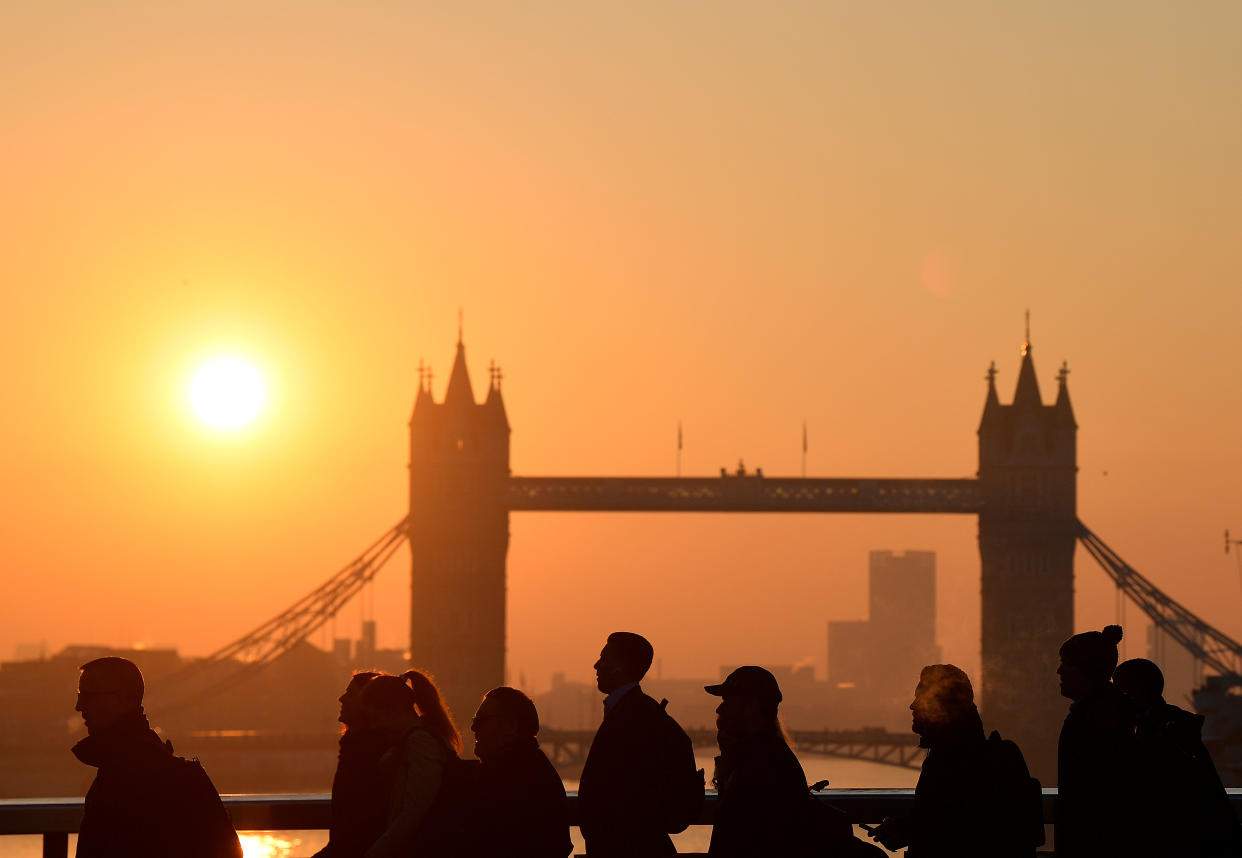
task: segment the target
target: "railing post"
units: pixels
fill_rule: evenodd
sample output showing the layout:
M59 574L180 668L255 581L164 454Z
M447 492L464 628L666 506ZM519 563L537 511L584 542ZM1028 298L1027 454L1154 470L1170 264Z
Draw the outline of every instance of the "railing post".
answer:
M64 832L43 832L42 853L43 858L68 858L68 833Z

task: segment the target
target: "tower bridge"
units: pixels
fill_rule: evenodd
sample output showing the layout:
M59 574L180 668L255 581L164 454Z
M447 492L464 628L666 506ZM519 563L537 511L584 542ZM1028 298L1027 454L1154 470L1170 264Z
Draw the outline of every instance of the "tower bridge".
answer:
M1064 712L1054 680L1058 647L1073 631L1073 555L1078 533L1076 514L1076 426L1063 367L1053 404L1043 404L1027 339L1012 404L1001 405L990 368L979 430L979 468L975 479L843 479L773 478L742 473L711 478L526 477L509 473L509 427L498 372L492 371L484 401L475 402L461 336L443 400L436 403L425 373L421 376L410 422L408 537L412 548L410 650L416 662L436 672L450 701L466 712L486 689L504 683L506 563L510 513L537 511L954 513L978 515L982 594L982 673L980 689L990 725L1021 742L1035 771L1047 776L1055 760L1055 734Z
M1116 584L1153 622L1230 685L1242 687L1242 646L1157 588L1076 518L1076 425L1064 365L1058 374L1055 398L1045 405L1038 386L1028 334L1011 403L1000 403L994 363L988 371L982 415L978 427L978 469L974 478L785 478L740 471L715 477L636 478L515 476L509 470L510 431L498 371L492 370L484 401L474 400L461 336L443 400L434 400L429 372L421 371L409 429L409 512L356 559L275 618L161 684L174 707L264 667L332 618L407 540L411 547L410 651L414 663L435 673L450 704L459 712L471 711L484 691L504 683L506 564L510 514L531 512L916 513L977 515L981 589L981 706L988 725L1020 743L1035 774L1049 784L1055 781L1056 734L1065 710L1054 679L1059 645L1073 633L1073 557L1079 541ZM912 764L916 757L899 742L825 734L819 743L824 753L897 753L899 764Z

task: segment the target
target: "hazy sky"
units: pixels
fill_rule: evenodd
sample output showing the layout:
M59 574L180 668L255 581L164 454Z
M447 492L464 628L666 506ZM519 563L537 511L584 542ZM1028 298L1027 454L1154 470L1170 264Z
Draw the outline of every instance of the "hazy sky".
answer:
M520 3L134 2L0 4L0 280L4 285L0 441L0 657L22 642L174 644L200 654L236 638L321 582L405 514L406 427L421 357L446 381L460 306L478 395L491 357L503 365L517 475L671 475L678 422L685 426L684 474L713 474L741 458L771 475L799 473L801 421L808 423L813 476L972 476L988 361L996 359L1003 401L1013 394L1026 307L1044 394L1065 359L1079 424L1080 517L1143 573L1226 631L1242 637L1242 581L1221 532L1242 533L1242 109L1242 5L1235 3ZM974 671L978 661L978 558L972 517L514 514L510 555L510 668L539 690L554 669L585 677L606 632L624 626L653 639L666 675L712 675L720 663L813 661L823 674L828 619L864 619L867 552L874 548L937 550L944 655ZM186 405L187 378L200 361L222 350L246 354L267 376L273 395L259 425L227 438L198 424ZM405 643L409 558L400 554L373 591L382 644ZM1095 628L1115 618L1112 587L1079 551L1076 625ZM334 632L356 634L360 608L349 606ZM1128 654L1143 650L1137 622Z

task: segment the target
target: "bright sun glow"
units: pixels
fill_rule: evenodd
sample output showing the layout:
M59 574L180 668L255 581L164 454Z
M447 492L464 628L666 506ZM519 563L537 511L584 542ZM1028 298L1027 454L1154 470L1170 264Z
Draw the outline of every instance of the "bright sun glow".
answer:
M192 407L199 418L212 427L224 429L237 429L249 424L258 416L267 397L262 375L249 363L236 357L218 357L204 364L196 371L190 383L189 396Z

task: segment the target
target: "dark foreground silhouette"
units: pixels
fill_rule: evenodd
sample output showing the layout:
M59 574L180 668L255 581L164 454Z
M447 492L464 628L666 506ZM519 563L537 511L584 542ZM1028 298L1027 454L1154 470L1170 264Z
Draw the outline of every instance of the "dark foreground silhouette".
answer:
M329 842L315 858L491 858L564 858L571 850L565 785L538 745L539 715L528 696L504 685L486 693L471 723L478 760L461 760L461 737L430 676L411 670L399 677L376 672L357 672L340 697L341 751L333 785ZM1072 701L1060 733L1056 855L1072 857L1242 856L1242 830L1201 736L1204 718L1165 702L1161 669L1144 658L1117 665L1121 627L1073 635L1060 647L1060 694ZM142 707L145 685L139 668L126 659L108 656L82 665L76 706L90 734L72 749L80 760L99 769L85 799L78 858L241 858L242 850L226 810L200 763L179 757L150 727ZM1031 858L1044 841L1041 792L1017 745L994 732L986 736L968 676L952 664L923 667L911 705L912 728L927 750L910 814L886 819L869 834L889 850L907 849L907 858ZM671 837L701 817L705 780L684 730L639 686L654 657L650 644L638 634L612 633L594 666L606 713L589 751L581 780L579 814L589 856L659 858L676 854ZM783 733L778 713L783 696L774 675L760 666L742 666L705 691L718 697L715 784L720 792L708 854L717 858L842 858L884 853L855 836L847 816L812 795L805 774Z
M1242 856L1242 827L1233 811L1221 780L1201 737L1204 716L1184 710L1163 700L1164 676L1157 665L1146 659L1134 659L1121 663L1113 673L1113 682L1132 703L1134 719L1134 773L1141 804L1143 855L1158 856L1185 854L1208 856Z
M362 695L369 682L380 674L373 671L361 671L354 674L340 698L340 721L345 727L341 737L337 768L332 782L329 842L313 858L361 858L387 828L388 799L390 784L380 775L379 762L387 747L383 738L371 727L362 704Z
M475 753L480 761L466 807L462 842L464 853L474 858L508 855L517 858L563 858L572 850L567 797L562 779L538 745L539 720L535 705L523 692L504 686L489 691L470 724L475 737Z
M912 731L921 737L920 745L928 750L915 791L914 808L909 815L887 819L870 835L891 850L907 847L910 858L986 858L1015 858L1033 856L1044 840L1040 783L1030 776L1020 748L994 731L987 738L975 703L973 688L966 674L954 665L938 664L923 668L912 704Z
M610 635L595 665L598 689L605 694L605 716L589 750L579 784L580 827L591 858L660 858L676 853L669 834L683 831L700 812L704 796L703 771L696 768L690 739L662 705L643 692L639 684L653 660L652 646L642 637L625 631Z
M431 678L413 669L398 677L384 675L376 676L365 686L361 700L365 718L386 747L378 762L379 777L388 784L386 828L365 854L365 858L396 858L416 854L436 854L447 847L445 841L450 835L442 806L460 779L460 735Z
M1055 845L1058 858L1097 858L1140 854L1142 824L1136 779L1134 722L1130 702L1109 679L1118 662L1117 643L1122 639L1122 627L1110 624L1102 632L1090 631L1072 636L1061 646L1059 672L1062 695L1072 701L1061 731L1058 749L1058 779L1059 797L1055 831Z
M849 821L811 796L803 768L786 741L778 719L778 707L783 697L774 675L760 666L742 666L730 673L723 683L704 687L708 693L723 698L716 711L720 754L716 759L715 783L720 795L708 853L717 858L750 858L763 855L799 857L881 854L879 849L854 838Z
M207 774L198 762L174 755L171 743L163 741L150 727L142 706L145 686L141 672L133 662L119 657L104 657L82 665L75 710L82 714L89 735L71 749L81 762L99 768L85 799L77 849L77 858L166 858L173 855L188 858L242 858L242 849L227 812Z

